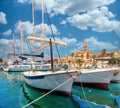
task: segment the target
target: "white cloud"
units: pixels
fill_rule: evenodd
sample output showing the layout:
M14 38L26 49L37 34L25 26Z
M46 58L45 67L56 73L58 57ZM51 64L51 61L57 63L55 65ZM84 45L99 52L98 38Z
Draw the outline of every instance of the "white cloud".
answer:
M56 40L58 41L67 43L67 46L65 47L57 45L60 46L58 48L60 55L60 56L70 55L75 48L76 48L77 40L75 38L71 38L63 37L64 38L57 37ZM54 52L56 51L55 49ZM55 53L57 54L57 52ZM61 55L61 54L62 54L63 55ZM57 57L58 57L59 56L57 56Z
M16 54L20 54L21 52L21 40L19 39L15 39L15 43L12 39L0 39L0 48L1 46L0 51L0 58L7 59L5 58L9 59L7 58L11 59L9 54L12 53L14 53L14 44L16 47L15 52ZM25 53L28 53L29 55L30 49L28 49L29 47L28 48L28 43L25 43L24 41L24 47L25 51L24 49Z
M60 22L60 24L65 25L66 25L67 22L64 20Z
M73 16L67 18L67 21L73 26L77 27L78 29L87 30L89 26L93 31L102 32L107 32L116 31L118 29L120 22L115 20L114 18L115 16L113 13L109 12L107 7L103 6L105 7L103 7L96 9L92 10L94 11L90 11L86 13L82 14L77 14Z
M69 55L74 52L77 51L82 51L83 43L83 41L79 42L78 40L74 38L70 38L64 37L63 38L57 37L56 39L57 41L66 42L68 45L65 47L62 46L58 48L60 54L62 54L61 56ZM96 38L95 37L91 37L86 39L88 45L88 49L92 52L94 53L95 52L101 53L101 50L105 48L108 52L113 51L111 50L115 50L118 48L112 44L112 43L100 41ZM8 55L8 54L13 52L12 51L11 49L10 51L10 44L9 44L11 40L4 39L0 39L0 47L1 45L0 53L0 57L4 58L9 56ZM29 44L29 47L28 46L27 47L28 43L25 43L24 45L25 47L24 46L25 50L25 53L30 53L30 50L27 48L31 47L32 47L33 43L31 41ZM17 52L15 53L19 54L21 52L20 49L20 39L16 39L16 42L19 50L20 51L16 50ZM56 57L58 57L55 49L54 48L54 53ZM40 47L40 44L36 44L36 48ZM47 52L44 53L48 54L48 49Z
M8 57L9 52L10 54L10 49L9 44L10 40L4 39L0 39L0 48L1 46L0 51L0 58L4 58Z
M97 53L101 53L102 49L105 49L109 52L117 49L118 47L109 42L104 41L106 42L100 41L96 38L95 37L91 37L86 39L88 47L88 51L89 50L94 53L97 52ZM62 38L61 41L66 42L68 44L66 48L63 50L67 53L65 54L70 54L76 51L82 51L83 43L83 41L79 42L81 41L77 41L77 39L73 38L69 39L71 38Z
M95 50L101 51L102 49L106 49L108 51L114 50L118 48L111 43L104 41L106 42L100 41L96 38L95 37L91 37L87 39L86 40L88 44L88 48L92 51L96 51ZM101 53L100 51L99 53Z
M115 2L115 0L89 0L89 3L88 0L79 0L81 1L77 0L63 0L65 1L61 0L45 0L45 3L47 7L48 12L52 14L50 15L61 14L74 14L87 11L92 10L98 7L103 6L109 5ZM41 0L35 0L35 9L41 9ZM18 0L19 3L30 3L30 0Z
M10 29L2 33L4 36L8 36L12 34L12 30Z
M37 36L41 36L42 33L41 32L42 24L37 25L35 27L35 31ZM44 28L45 32L44 30L45 33L45 36L51 35L52 33L49 25L45 24L44 25L45 30ZM53 32L55 35L59 35L60 34L55 25L51 24L51 25Z
M120 21L116 21L115 31L119 37L120 40Z
M9 43L11 40L4 39L0 39L0 44L3 45L9 44Z
M31 35L32 33L32 23L31 23L28 21L24 22L22 22L23 26L24 33L27 35ZM19 33L20 35L20 31L21 21L17 21L19 22L15 24L15 32Z
M3 24L7 24L6 15L5 13L1 12L0 13L0 23Z
M31 0L17 0L18 3L30 3Z
M63 37L61 40L71 45L76 43L78 41L74 38L69 38Z
M33 32L33 27L31 22L27 21L26 22L22 22L23 26L24 32L26 35L32 35L33 34L32 30ZM41 31L42 25L40 24L36 25L35 26L35 35L41 37L41 33L42 35ZM46 24L44 24L45 30L45 36L51 35L51 33L50 26ZM57 35L59 35L60 34L55 25L51 24L52 29L54 34ZM18 34L20 31L20 22L21 24L20 20L15 26L16 26L16 30L15 30Z
M89 3L88 0L79 0L81 1L75 0L63 0L65 1L59 0L54 1L56 2L51 2L52 4L54 3L54 5L51 5L51 7L48 7L53 10L49 12L52 12L53 16L55 14L73 14L71 15L76 14L82 12L84 12L92 10L98 7L107 5L111 4L115 2L115 0L89 0ZM49 6L49 3L48 5L46 1L47 6ZM53 1L55 0L51 0Z

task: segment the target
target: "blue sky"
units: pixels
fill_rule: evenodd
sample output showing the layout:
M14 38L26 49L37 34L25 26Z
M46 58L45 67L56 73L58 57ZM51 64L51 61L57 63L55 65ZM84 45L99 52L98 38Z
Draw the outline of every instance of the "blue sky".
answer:
M112 52L118 50L120 50L120 11L119 7L120 3L120 0L45 0L45 3L47 7L47 10L49 14L50 20L54 34L56 38L56 40L59 40L67 43L67 47L59 47L61 57L62 56L69 55L74 52L77 51L81 51L84 39L87 41L89 50L94 53L101 53L101 50L105 48L108 52ZM20 37L20 23L21 21L24 27L24 33L25 37L32 35L32 9L31 0L0 0L0 57L3 58L7 58L9 53L13 52L12 51L10 45L11 40L12 42L12 36L14 32L18 50L17 48L16 52L19 53L18 49L20 50ZM40 37L41 37L41 0L35 0L35 36ZM47 14L45 12L45 25L44 23L45 29L45 38L51 38L51 32L47 18ZM28 48L26 43L25 46L25 53L28 53ZM40 47L40 43L36 43L36 47ZM30 46L34 45L30 43ZM39 51L38 54L40 53Z

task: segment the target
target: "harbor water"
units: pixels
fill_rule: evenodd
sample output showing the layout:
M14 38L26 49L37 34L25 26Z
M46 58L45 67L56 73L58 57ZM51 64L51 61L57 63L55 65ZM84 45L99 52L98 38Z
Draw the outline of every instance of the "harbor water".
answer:
M110 83L109 88L110 89L106 91L104 90L98 90L90 88L77 86L73 86L71 95L69 98L53 94L50 94L39 100L28 106L27 108L120 108L120 80L119 83ZM37 89L31 87L26 84L25 83L22 74L19 72L6 73L2 71L0 71L0 108L21 108L28 104L34 100L45 94L45 92L40 91Z

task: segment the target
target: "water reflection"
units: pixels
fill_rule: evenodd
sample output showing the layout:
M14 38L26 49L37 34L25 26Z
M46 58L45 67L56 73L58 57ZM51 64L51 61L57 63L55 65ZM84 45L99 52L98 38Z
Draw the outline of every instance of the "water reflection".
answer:
M111 83L109 86L110 92L114 95L120 96L120 81L117 83Z
M33 108L79 108L78 104L74 102L74 100L70 97L71 98L56 95L50 94L48 95L34 103L34 104L31 105L35 107ZM40 91L37 89L33 88L29 86L25 83L24 84L24 89L23 89L25 97L28 98L26 99L30 101L28 102L30 102L36 99L45 94L45 93Z
M84 88L76 86L74 86L72 90L72 94L75 95L79 96L80 98L86 100L86 101L90 101L100 105L107 105L113 108L115 108L117 105L114 98L113 99L112 95L110 91L98 90L90 88L85 88L84 86Z
M28 103L23 94L23 90L22 92L23 88L22 90L23 86L22 87L23 83L23 79L22 81L21 76L20 74L12 73L6 73L2 71L1 73L0 71L0 108L22 108L22 106L27 103Z
M97 106L104 105L109 106L113 108L120 108L120 80L119 83L111 83L109 86L110 91L98 90L90 88L85 88L87 87L82 88L77 86L73 86L72 91L72 95L79 99L77 102L74 100L72 96L69 98L51 94L36 102L29 107L27 108L79 108L79 104L80 106L80 108L87 108L90 106L90 108L98 108L93 106L95 105L86 103L86 100L93 103L99 105ZM23 75L22 77L21 73L15 72L9 73L5 73L1 71L0 72L0 108L21 108L25 105L46 93L42 92L40 92L40 91L25 84L24 82ZM86 104L88 104L88 106L88 107L84 107L85 103Z

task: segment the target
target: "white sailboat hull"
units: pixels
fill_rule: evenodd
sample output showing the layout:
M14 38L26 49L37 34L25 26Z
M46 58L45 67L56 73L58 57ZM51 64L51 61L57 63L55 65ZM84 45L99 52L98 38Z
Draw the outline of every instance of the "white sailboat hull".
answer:
M34 70L39 71L46 71L51 70L51 65L49 64L45 64L41 65L43 64L35 65L27 65L21 64L23 65L11 65L6 68L4 68L4 71L9 72L18 72L29 71L33 69L34 67Z
M114 68L110 69L85 69L81 70L81 75L75 80L74 85L81 85L89 87L91 87L99 89L108 90L108 86L112 78L114 71L118 69L119 68Z
M65 71L51 72L52 71L42 72L31 72L33 71L27 72L23 72L23 73L25 80L26 83L31 86L42 90L52 90L59 86L60 86L59 88L58 88L54 91L60 92L58 93L63 93L65 95L69 95L71 91L73 82L74 80L75 79L71 77L73 76L78 73L76 72L78 71L74 70L72 71L68 71L70 72ZM64 83L66 81L68 80L70 80L63 85L61 87L60 85ZM72 78L71 79L71 80L68 79Z
M12 65L8 66L5 70L4 68L4 71L9 72L18 72L27 71L31 69L31 66L29 65Z

